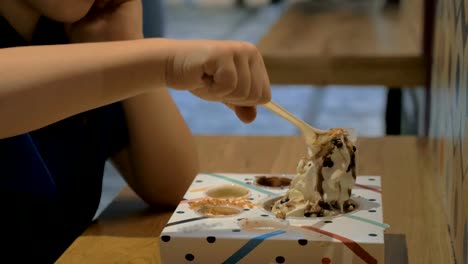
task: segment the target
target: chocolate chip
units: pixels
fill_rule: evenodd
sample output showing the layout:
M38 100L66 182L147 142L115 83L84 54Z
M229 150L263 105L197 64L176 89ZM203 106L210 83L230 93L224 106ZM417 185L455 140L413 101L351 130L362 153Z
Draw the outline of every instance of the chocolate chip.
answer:
M323 166L326 167L332 168L334 166L334 162L330 159L332 158L325 158L323 162Z
M348 213L349 212L351 212L355 210L357 205L352 199L348 199L350 200L345 201L343 205L344 211Z
M356 165L355 160L355 154L353 153L351 153L351 158L349 166L348 166L347 171L348 173L351 169L355 168ZM354 179L354 176L353 177Z
M357 149L354 145L352 149L353 149L353 152L356 152Z
M280 201L281 204L285 203L289 201L289 198L285 198Z
M340 209L340 205L339 205L338 201L333 201L332 200L331 205L334 209Z
M311 212L304 212L304 217L309 217L313 214Z
M339 139L332 139L332 144L339 148L342 148L343 146L343 144L341 140Z
M319 206L323 209L329 210L333 209L330 207L330 204L322 200L319 201Z

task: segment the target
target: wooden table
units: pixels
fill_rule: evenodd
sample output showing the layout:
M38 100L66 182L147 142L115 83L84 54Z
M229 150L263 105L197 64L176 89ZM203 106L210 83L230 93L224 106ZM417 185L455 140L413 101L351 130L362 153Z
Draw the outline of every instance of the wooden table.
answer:
M412 137L387 137L385 138L363 138L358 141L358 174L363 175L382 175L384 221L392 226L385 234L386 252L386 263L422 263L449 264L453 262L447 230L447 222L441 212L440 192L431 179L425 140ZM58 261L58 263L159 263L158 236L172 212L150 209L127 188L126 188L95 223L81 236L77 239ZM201 161L201 170L205 172L266 173L294 173L298 159L304 154L304 143L301 137L248 137L226 136L198 136L197 140Z
M342 1L334 7L330 7L334 1L307 1L303 0L292 4L259 42L258 47L263 55L266 66L273 84L348 85L383 85L391 87L412 86L425 85L426 62L423 52L423 6L421 0L402 0L399 8L392 6L375 6L383 1L370 0L363 4L366 0ZM357 7L352 7L357 3L362 3Z

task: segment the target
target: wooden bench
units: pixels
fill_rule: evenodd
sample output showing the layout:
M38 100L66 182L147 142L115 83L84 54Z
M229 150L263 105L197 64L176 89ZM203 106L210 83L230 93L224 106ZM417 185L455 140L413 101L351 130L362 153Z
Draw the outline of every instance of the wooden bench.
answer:
M422 23L423 15L423 9L420 0L406 0L397 5L384 5L375 0L371 0L366 3L361 0L341 1L340 5L331 6L334 1L312 1L290 3L288 8L278 21L261 40L258 45L263 56L273 84L300 84L323 85L331 84L344 85L382 85L393 87L425 85L425 72L426 66L422 43L423 33ZM358 6L357 1L361 1Z

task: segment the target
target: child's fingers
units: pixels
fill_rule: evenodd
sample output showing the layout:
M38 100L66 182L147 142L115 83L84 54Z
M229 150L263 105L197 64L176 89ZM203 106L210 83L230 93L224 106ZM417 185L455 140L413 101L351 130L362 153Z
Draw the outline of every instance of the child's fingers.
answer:
M211 92L220 98L227 98L231 96L237 91L238 84L239 78L236 67L233 60L227 60L222 62L218 64L213 77L213 84L210 88ZM208 71L210 71L209 67L206 67Z
M235 108L235 112L237 116L242 122L246 123L250 123L254 121L256 117L257 112L255 106L250 107L240 106L236 106Z
M256 117L257 111L256 106L236 106L228 103L224 103L227 107L234 111L236 115L242 122L246 123L250 123L254 121Z
M235 70L237 74L237 82L235 88L233 92L227 95L225 99L229 100L233 100L235 102L241 101L242 102L248 103L248 99L250 95L251 89L251 74L249 66L248 59L241 56L235 56L234 60L235 66Z

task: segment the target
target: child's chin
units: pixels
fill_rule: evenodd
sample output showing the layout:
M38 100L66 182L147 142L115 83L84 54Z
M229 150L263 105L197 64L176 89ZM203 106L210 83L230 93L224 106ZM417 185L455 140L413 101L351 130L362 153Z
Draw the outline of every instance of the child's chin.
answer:
M54 2L46 6L38 6L37 9L45 16L55 21L65 23L72 23L76 22L80 20L86 16L93 5L94 0L49 0L49 2Z

